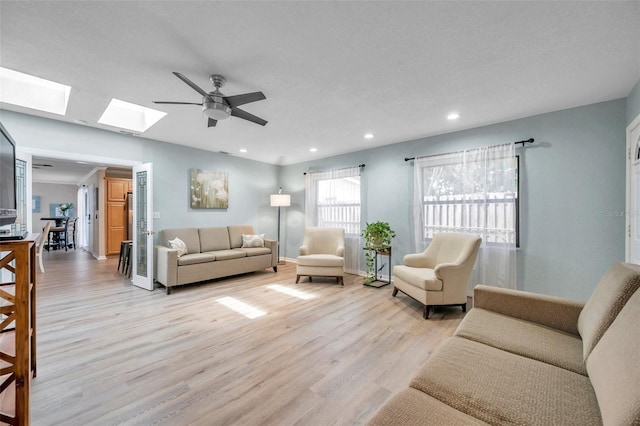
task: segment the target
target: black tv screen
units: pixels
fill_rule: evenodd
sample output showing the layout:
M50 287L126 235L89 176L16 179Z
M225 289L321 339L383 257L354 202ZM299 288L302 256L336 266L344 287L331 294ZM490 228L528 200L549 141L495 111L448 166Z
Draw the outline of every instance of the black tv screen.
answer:
M0 121L0 225L5 225L14 223L17 217L16 187L15 150L15 143Z

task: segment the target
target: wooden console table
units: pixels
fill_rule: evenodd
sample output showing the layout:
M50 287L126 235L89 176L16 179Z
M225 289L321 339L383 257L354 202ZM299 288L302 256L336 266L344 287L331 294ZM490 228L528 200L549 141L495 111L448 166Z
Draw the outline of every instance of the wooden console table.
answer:
M39 234L30 234L26 239L18 240L0 241L0 269L14 273L15 281L6 282L2 278L0 285L0 335L0 421L12 425L30 425L30 386L32 377L36 377L36 239Z

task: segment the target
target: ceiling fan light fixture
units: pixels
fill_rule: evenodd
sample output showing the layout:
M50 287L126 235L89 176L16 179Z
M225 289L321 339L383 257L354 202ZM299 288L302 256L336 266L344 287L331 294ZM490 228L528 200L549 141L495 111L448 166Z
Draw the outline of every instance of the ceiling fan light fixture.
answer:
M206 101L203 103L203 107L202 111L204 115L214 120L220 120L227 119L231 114L231 109L228 105L211 101Z

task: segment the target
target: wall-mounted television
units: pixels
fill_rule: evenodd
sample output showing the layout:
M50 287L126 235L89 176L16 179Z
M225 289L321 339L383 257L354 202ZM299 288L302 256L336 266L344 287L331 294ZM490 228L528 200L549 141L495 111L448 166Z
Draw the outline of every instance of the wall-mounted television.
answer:
M0 121L0 226L15 223L17 216L16 185L16 165L15 142Z

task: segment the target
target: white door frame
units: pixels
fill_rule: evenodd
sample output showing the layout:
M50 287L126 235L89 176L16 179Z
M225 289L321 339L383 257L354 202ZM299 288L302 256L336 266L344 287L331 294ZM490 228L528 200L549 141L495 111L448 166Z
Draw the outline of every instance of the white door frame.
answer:
M130 160L79 153L67 152L28 147L23 147L17 146L15 152L28 154L30 158L34 156L39 157L72 161L81 161L98 165L85 179L87 178L97 170L105 169L105 165L118 167L119 166L132 168L134 166L143 163L139 161ZM98 260L103 260L107 258L104 255L104 249L102 249L102 257L100 253L102 245L107 244L98 237L98 241L93 241L95 235L91 234L90 237L88 251L94 255ZM95 211L95 204L89 209L92 213L92 227L101 226L102 221L98 218L98 212ZM28 188L28 196L31 197L32 185L31 183ZM30 177L31 167L29 167L29 175ZM103 194L98 194L99 198ZM92 192L91 197L95 194Z
M627 149L626 174L626 192L625 237L625 261L629 262L631 258L631 236L632 216L640 214L640 212L631 211L631 196L632 166L634 158L635 142L631 140L631 133L638 128L640 128L640 113L626 129L626 145Z
M139 287L150 291L154 289L154 283L153 279L154 273L154 258L153 253L154 247L153 243L154 239L153 222L153 170L152 163L146 163L133 166L133 175L133 247L130 256L130 260L132 267L132 284ZM140 193L139 179L145 178L146 193Z

